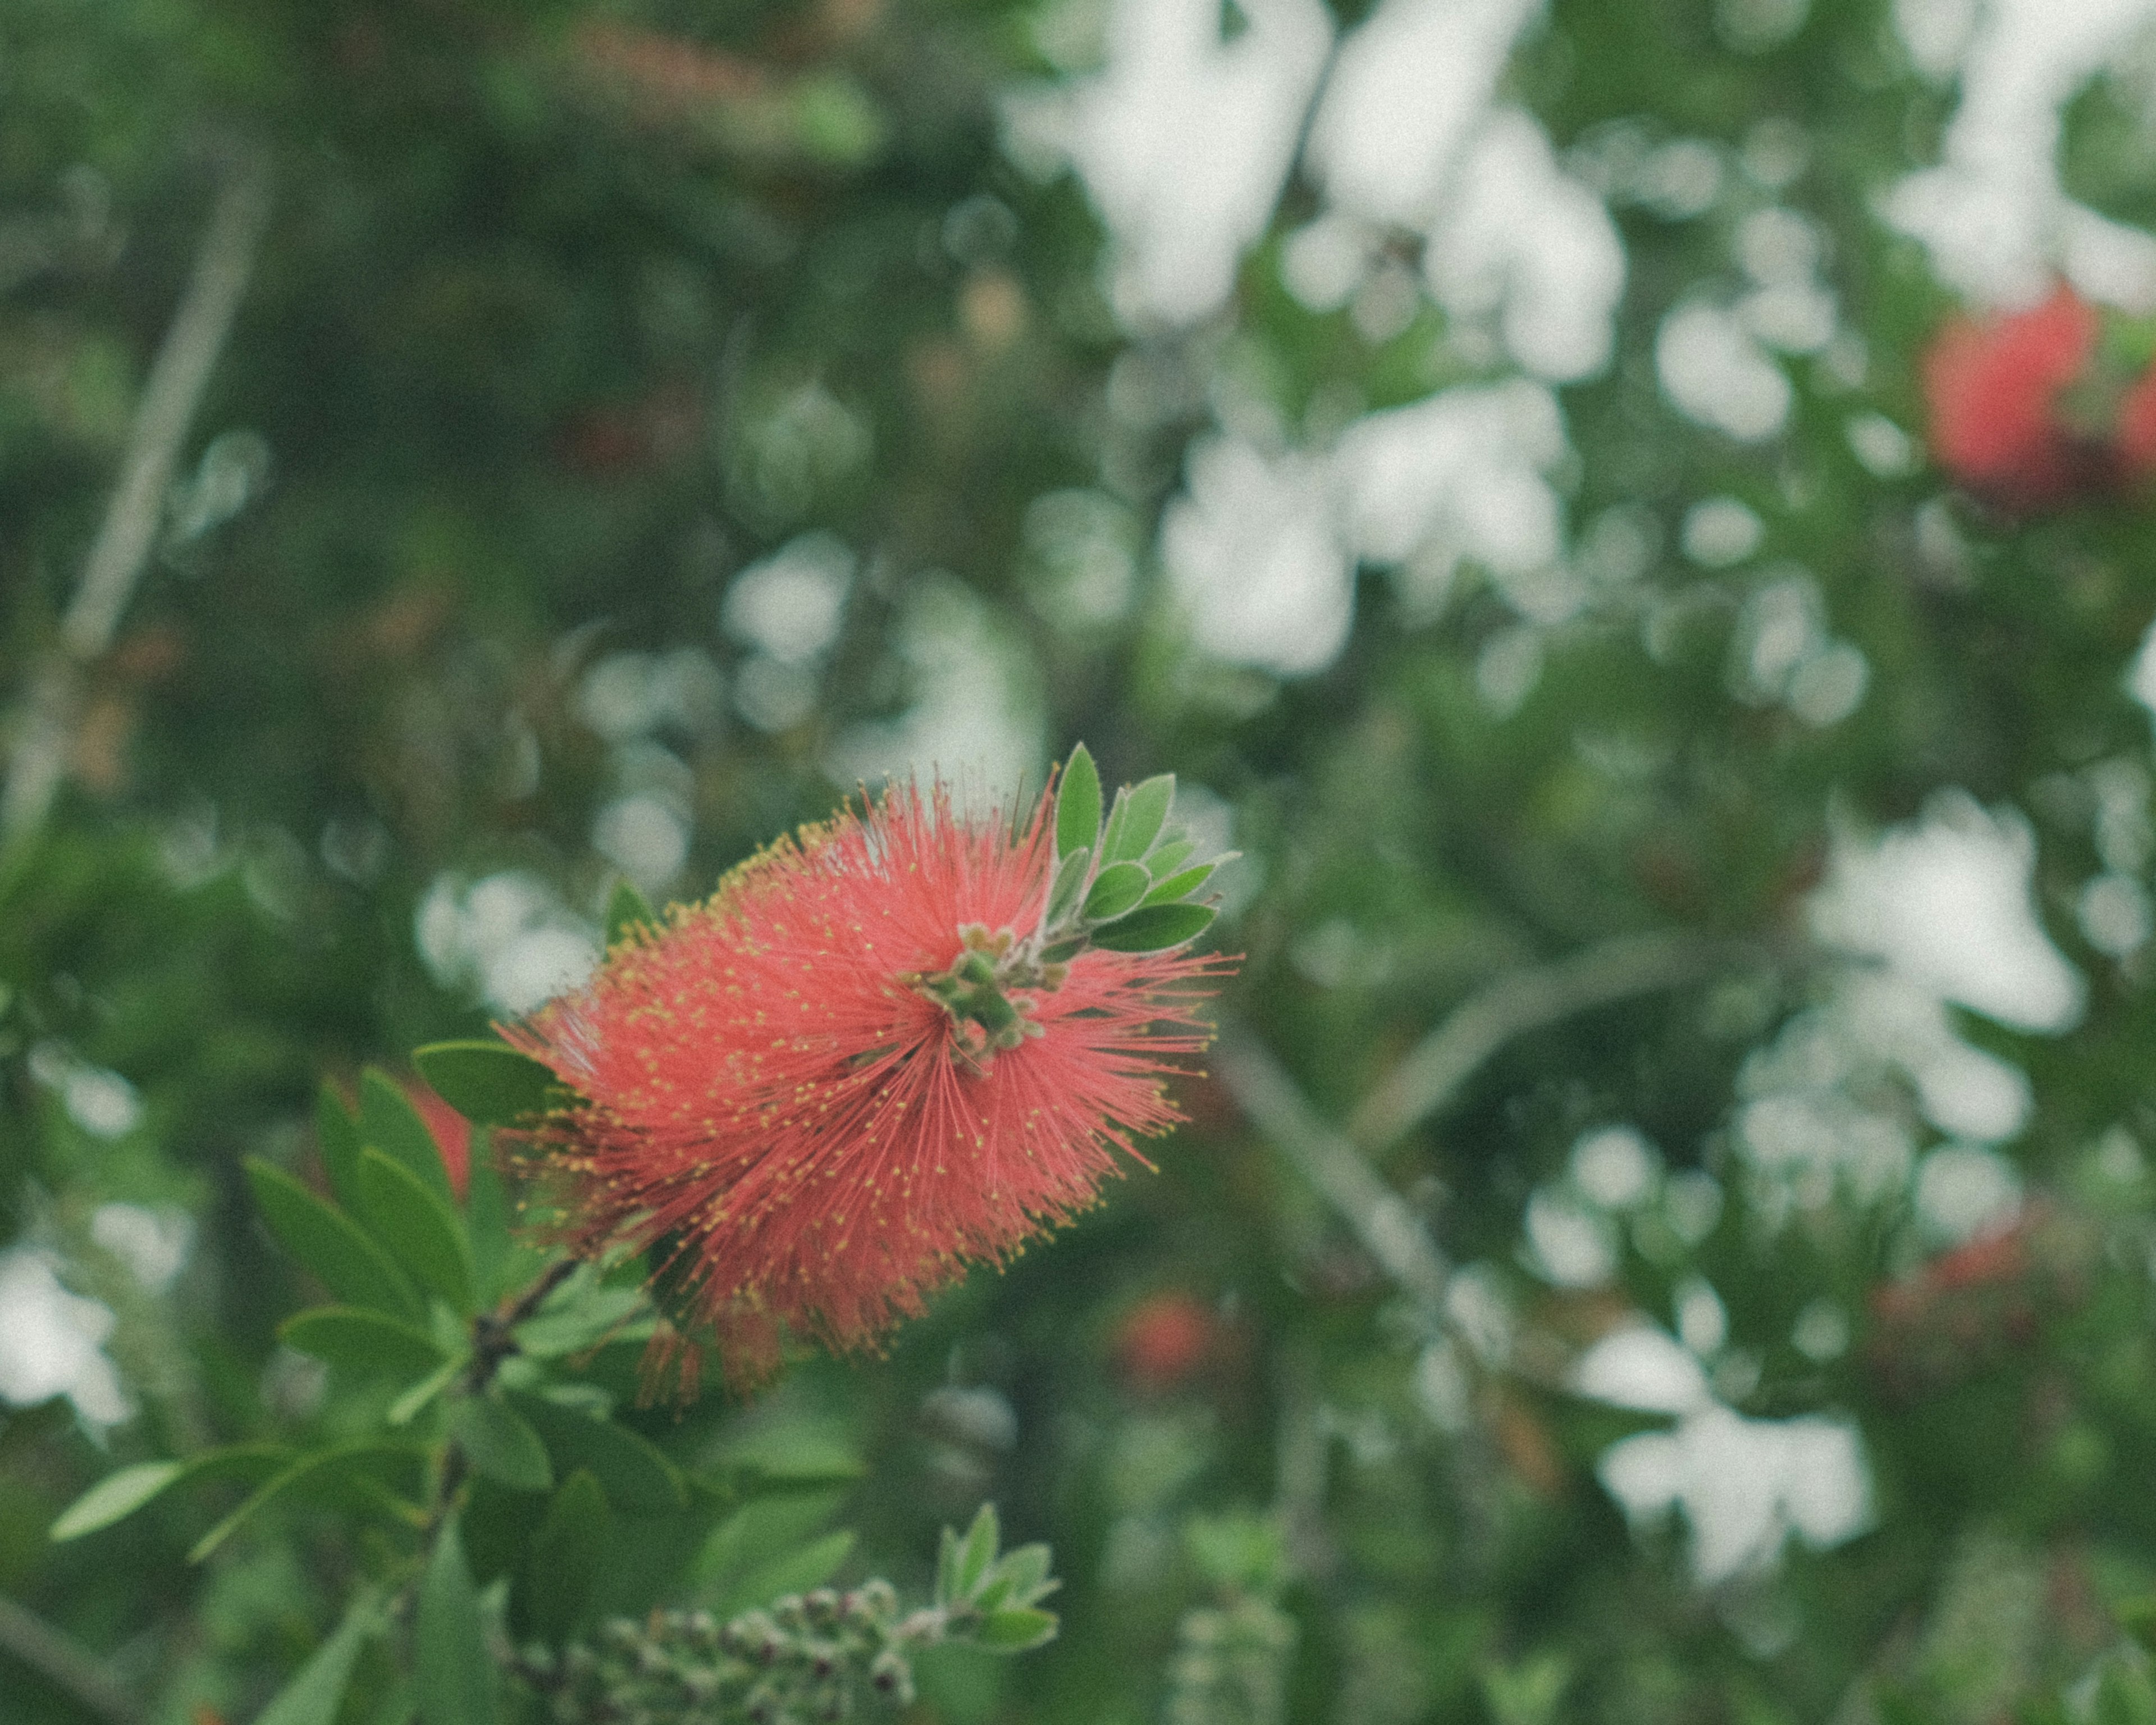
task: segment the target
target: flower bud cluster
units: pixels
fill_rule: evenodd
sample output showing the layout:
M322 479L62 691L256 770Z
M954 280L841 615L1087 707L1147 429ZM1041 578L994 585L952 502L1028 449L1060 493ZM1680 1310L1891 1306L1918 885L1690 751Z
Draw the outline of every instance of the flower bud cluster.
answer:
M754 1725L801 1725L874 1715L880 1702L903 1707L914 1699L911 1651L944 1640L958 1625L954 1613L936 1607L901 1615L896 1591L886 1581L872 1580L853 1590L820 1588L721 1621L701 1610L656 1611L644 1620L612 1619L588 1640L572 1643L558 1654L536 1643L515 1653L511 1668L548 1701L544 1717L560 1725L717 1725L720 1720L744 1719Z

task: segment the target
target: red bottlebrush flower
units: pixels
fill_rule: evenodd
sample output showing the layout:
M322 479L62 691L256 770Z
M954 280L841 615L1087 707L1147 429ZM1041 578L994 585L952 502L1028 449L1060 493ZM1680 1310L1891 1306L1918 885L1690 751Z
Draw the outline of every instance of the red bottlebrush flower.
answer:
M2060 393L2080 379L2096 351L2098 314L2069 288L2062 285L2039 306L1988 321L1958 317L1943 328L1923 357L1923 379L1933 448L1942 466L1958 482L2008 506L2029 507L2056 501L2108 473L2102 451L2061 414Z
M1145 1394L1163 1394L1178 1388L1212 1356L1219 1338L1219 1322L1214 1311L1190 1294L1178 1291L1152 1295L1129 1311L1116 1327L1111 1351L1119 1373L1130 1387Z
M1135 1142L1178 1122L1162 1080L1209 1040L1194 1004L1225 963L1178 951L1123 952L1089 946L1063 963L1035 963L1057 852L1047 798L1024 825L957 814L945 793L906 787L772 846L727 875L712 897L616 944L589 983L503 1033L583 1099L520 1134L561 1179L558 1238L578 1255L653 1248L666 1306L714 1329L730 1377L752 1382L776 1366L778 1325L840 1349L870 1344L973 1261L1000 1262L1092 1202L1119 1149L1142 1162ZM976 1001L969 976L998 978Z
M460 1202L467 1196L470 1177L471 1123L423 1081L408 1080L403 1081L406 1096L420 1116L433 1137L454 1193Z

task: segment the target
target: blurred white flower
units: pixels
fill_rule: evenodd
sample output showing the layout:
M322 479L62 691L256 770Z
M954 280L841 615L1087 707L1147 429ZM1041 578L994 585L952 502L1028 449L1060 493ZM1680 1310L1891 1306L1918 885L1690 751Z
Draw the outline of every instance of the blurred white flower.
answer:
M61 1284L53 1255L38 1248L19 1246L0 1252L0 1400L28 1407L64 1394L86 1424L107 1426L130 1417L133 1405L112 1363L101 1350L116 1321L102 1303L69 1293Z

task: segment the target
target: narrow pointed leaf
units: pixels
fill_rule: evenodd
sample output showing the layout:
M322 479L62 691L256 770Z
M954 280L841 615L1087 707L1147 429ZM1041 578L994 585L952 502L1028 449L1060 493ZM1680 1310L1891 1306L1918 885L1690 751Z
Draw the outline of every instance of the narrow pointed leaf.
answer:
M564 1095L548 1068L505 1043L488 1040L435 1043L414 1050L413 1060L424 1079L452 1106L477 1125L506 1125L526 1116L544 1112Z
M459 1313L469 1316L475 1307L475 1277L469 1243L451 1204L403 1166L371 1146L361 1154L359 1183L370 1228L401 1266L418 1284L443 1298Z
M1184 899L1205 885L1217 866L1217 863L1209 862L1161 879L1145 896L1140 902L1148 906L1175 902Z
M352 1604L336 1630L321 1643L287 1684L256 1717L255 1725L334 1725L362 1647L381 1628L377 1603L371 1593L362 1593Z
M963 1540L957 1557L955 1579L956 1596L964 1598L971 1597L996 1558L1000 1542L999 1522L993 1503L983 1503Z
M1075 747L1064 771L1058 795L1056 811L1056 845L1059 857L1066 857L1078 850L1091 850L1098 837L1101 822L1101 789L1097 769L1084 743Z
M414 1322L424 1317L423 1305L410 1282L382 1250L352 1219L316 1196L298 1181L260 1158L248 1158L244 1168L254 1199L273 1234L291 1255L344 1303L365 1307Z
M477 1594L465 1553L459 1519L452 1517L444 1524L418 1589L414 1635L418 1716L423 1725L487 1725L498 1717L497 1667L489 1651Z
M386 1422L394 1428L408 1425L426 1405L443 1393L469 1363L465 1357L446 1359L434 1371L409 1387L392 1403L385 1413Z
M1111 818L1109 831L1103 842L1101 855L1104 865L1142 858L1162 830L1173 803L1175 784L1173 774L1158 775L1118 793L1116 815Z
M662 919L639 889L625 877L617 881L610 895L606 912L605 941L609 949L640 929L659 927Z
M290 1498L338 1493L352 1486L363 1488L351 1494L363 1500L379 1500L382 1488L401 1478L415 1481L424 1452L410 1443L361 1440L303 1455L270 1478L232 1512L205 1533L187 1554L190 1563L203 1561L250 1518L273 1502Z
M413 1378L433 1372L445 1360L444 1352L426 1332L399 1319L366 1308L335 1306L313 1308L295 1315L279 1327L279 1338L294 1349L354 1374Z
M1164 836L1164 842L1158 843L1142 859L1149 872L1157 880L1163 879L1175 872L1194 851L1194 841L1182 836Z
M362 1075L359 1122L362 1143L391 1157L439 1193L445 1200L454 1201L449 1176L433 1133L400 1085L378 1070L370 1068Z
M331 1187L339 1203L350 1209L355 1204L357 1166L362 1143L359 1126L333 1087L325 1082L318 1093L316 1117L318 1142Z
M1204 932L1214 919L1216 912L1209 906L1185 904L1166 904L1139 907L1115 922L1092 932L1091 945L1112 951L1142 952L1164 950L1183 945Z
M978 1604L984 1611L1031 1605L1058 1584L1050 1579L1051 1554L1049 1546L1037 1543L1018 1548L997 1560L977 1594Z
M1138 905L1151 886L1151 878L1141 864L1127 861L1112 865L1102 870L1087 894L1082 911L1087 921L1104 921L1119 916Z
M460 1397L450 1408L449 1431L477 1471L513 1490L533 1491L547 1491L553 1483L554 1475L545 1445L531 1425L515 1410L493 1396Z
M1046 922L1051 927L1063 921L1075 905L1087 879L1091 857L1090 849L1082 845L1061 858L1047 905Z
M47 1536L55 1543L77 1538L116 1523L177 1486L218 1480L259 1481L279 1471L294 1460L291 1450L277 1445L243 1445L208 1451L182 1462L163 1461L139 1464L120 1470L84 1493L54 1521Z

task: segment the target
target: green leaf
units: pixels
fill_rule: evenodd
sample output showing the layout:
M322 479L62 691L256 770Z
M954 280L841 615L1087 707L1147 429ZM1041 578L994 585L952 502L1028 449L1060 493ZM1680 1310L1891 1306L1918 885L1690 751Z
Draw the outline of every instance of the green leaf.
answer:
M360 1129L363 1142L400 1163L447 1203L454 1202L449 1177L434 1134L401 1086L378 1070L370 1068L362 1073L360 1091Z
M474 1127L464 1210L466 1235L470 1245L480 1302L490 1302L506 1291L508 1276L521 1255L510 1226L511 1204L491 1151L490 1128Z
M363 1592L355 1598L338 1626L318 1647L286 1685L256 1717L255 1725L334 1725L360 1650L381 1628L377 1602L371 1592Z
M383 1486L393 1483L401 1474L415 1481L426 1452L418 1445L364 1439L303 1455L270 1477L234 1510L203 1535L188 1553L189 1563L202 1563L246 1522L270 1504L289 1497L323 1494L355 1497L370 1507L381 1507Z
M291 1463L292 1450L279 1445L241 1445L208 1451L182 1462L163 1461L137 1464L118 1471L85 1492L54 1522L47 1537L58 1543L103 1529L129 1516L176 1485L220 1479L258 1480L274 1474Z
M513 1490L542 1491L552 1486L555 1476L543 1440L520 1414L494 1396L462 1396L450 1406L449 1430L478 1472Z
M1059 1629L1059 1619L1055 1614L1029 1607L1009 1607L989 1613L974 1638L974 1644L983 1649L1004 1653L1015 1653L1032 1650L1054 1639Z
M851 1530L839 1530L816 1540L744 1575L715 1598L711 1608L716 1617L729 1617L788 1594L804 1592L824 1584L842 1566L853 1550L856 1536Z
M990 1612L1002 1608L1030 1605L1059 1585L1050 1579L1051 1553L1048 1545L1034 1543L1016 1548L997 1561L977 1592L977 1601L982 1609Z
M954 1598L971 1598L996 1559L1000 1543L999 1522L993 1503L983 1502L959 1548L953 1578Z
M613 1523L603 1491L589 1471L578 1471L557 1490L528 1548L512 1595L512 1614L521 1632L535 1633L550 1641L559 1641L573 1628L588 1605L605 1559Z
M385 1414L386 1422L395 1428L407 1425L429 1403L444 1392L470 1363L465 1357L445 1359L439 1368L407 1389L389 1406Z
M332 1190L340 1203L349 1209L356 1204L356 1173L362 1142L358 1125L333 1087L326 1082L318 1093L316 1117L317 1133L324 1165Z
M55 1543L71 1540L115 1523L155 1498L181 1477L184 1464L168 1461L136 1464L123 1468L105 1477L74 1501L53 1523L47 1537Z
M609 896L605 919L605 944L609 949L640 929L660 927L661 917L635 884L624 877L616 882Z
M1075 906L1087 878L1091 854L1089 848L1081 846L1060 860L1045 913L1045 923L1051 927L1063 921Z
M381 1248L350 1218L313 1194L295 1178L258 1158L249 1158L244 1166L254 1197L272 1232L297 1260L344 1303L365 1307L415 1322L424 1317L424 1307L412 1285Z
M1101 870L1086 896L1082 913L1088 921L1107 921L1118 916L1137 906L1150 888L1151 879L1144 867L1133 860L1112 864Z
M1175 780L1173 774L1159 775L1118 793L1106 834L1100 850L1103 865L1142 858L1161 832L1174 798Z
M429 1334L413 1325L366 1308L334 1306L312 1308L296 1314L279 1327L280 1340L298 1351L353 1373L413 1377L433 1372L444 1361L444 1352Z
M530 1115L543 1113L566 1095L552 1072L538 1060L497 1040L461 1040L429 1045L414 1050L413 1061L429 1085L460 1113L477 1125L506 1125Z
M465 1559L459 1520L452 1517L442 1526L418 1590L414 1636L421 1725L484 1725L497 1717L496 1666L489 1649L473 1579Z
M1101 792L1098 770L1082 742L1074 748L1063 773L1058 794L1055 819L1058 856L1067 858L1075 851L1093 848L1101 825Z
M962 1548L959 1538L954 1530L947 1526L941 1532L933 1595L934 1604L939 1607L953 1604L958 1598L957 1579Z
M552 1358L575 1353L599 1344L648 1305L648 1298L643 1288L605 1286L588 1266L583 1266L547 1299L537 1314L516 1327L511 1333L521 1351L534 1358Z
M1186 904L1142 906L1115 922L1094 932L1090 939L1092 946L1111 951L1144 952L1164 950L1183 945L1203 932L1217 915L1213 907Z
M1159 880L1140 901L1147 906L1175 902L1184 899L1204 886L1219 865L1217 860L1196 866Z
M1142 859L1150 874L1158 880L1173 874L1195 850L1194 841L1185 838L1164 836L1165 841L1158 844Z
M560 1404L539 1395L512 1393L506 1399L541 1437L558 1477L586 1468L598 1480L612 1507L619 1513L633 1516L670 1514L686 1507L688 1498L680 1473L670 1461L645 1439L609 1419Z
M475 1278L469 1243L451 1204L401 1164L371 1146L361 1153L359 1182L367 1219L373 1232L403 1269L423 1286L442 1297L460 1315L470 1316L476 1306Z

